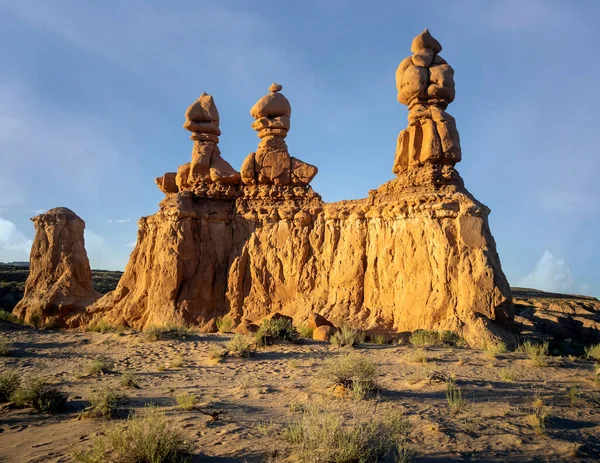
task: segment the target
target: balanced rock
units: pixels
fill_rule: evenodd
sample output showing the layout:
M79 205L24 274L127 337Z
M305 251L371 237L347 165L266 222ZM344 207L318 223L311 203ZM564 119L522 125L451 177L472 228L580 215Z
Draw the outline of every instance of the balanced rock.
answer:
M36 231L30 255L30 272L25 285L24 297L14 309L15 315L28 322L34 317L39 319L43 325L70 326L77 323L78 316L85 312L85 308L102 295L93 289L90 266L84 244L84 234L85 222L68 208L58 207L32 218Z
M258 132L258 136L261 140L256 152L250 153L244 161L241 170L241 181L247 185L264 184L305 186L309 184L319 170L314 166L291 157L289 153L285 138L290 128L291 106L286 97L280 93L282 86L274 83L269 88L270 93L260 98L250 110L251 115L255 120L251 127Z

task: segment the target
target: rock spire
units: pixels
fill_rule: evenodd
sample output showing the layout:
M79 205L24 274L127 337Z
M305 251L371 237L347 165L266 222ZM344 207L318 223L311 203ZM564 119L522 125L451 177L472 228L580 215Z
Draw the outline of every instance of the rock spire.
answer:
M439 54L443 47L426 29L414 39L411 46L412 55L401 61L396 72L396 83L398 94L398 101L409 108L409 127L399 133L393 171L396 175L419 168L425 164L448 165L452 166L461 160L460 142L455 119L444 110L455 98L454 70Z
M241 170L242 182L247 185L270 184L281 186L307 186L317 173L318 169L314 166L290 156L285 139L290 128L291 106L287 98L281 92L282 86L273 82L269 88L269 93L258 100L249 112L255 120L251 127L258 132L258 136L261 140L256 151L247 156L242 165Z
M30 272L25 285L24 297L14 309L14 314L27 321L31 321L33 316L39 319L42 325L69 326L73 319L85 311L85 307L93 302L102 295L93 289L90 266L84 244L84 234L85 222L68 208L58 207L32 218L36 231L30 255Z

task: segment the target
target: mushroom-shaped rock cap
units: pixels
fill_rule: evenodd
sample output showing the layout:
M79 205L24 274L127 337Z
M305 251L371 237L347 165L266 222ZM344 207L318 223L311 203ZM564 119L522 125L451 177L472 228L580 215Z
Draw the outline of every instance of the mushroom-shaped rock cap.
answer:
M190 121L199 123L206 122L219 122L219 114L212 96L203 92L201 96L193 103L188 108L185 115L186 121Z
M442 50L442 46L436 39L432 37L428 29L426 29L414 38L411 45L411 52L416 53L423 50L427 49L431 49L437 54Z
M30 219L35 222L40 221L56 221L77 222L85 222L78 215L68 208L64 207L58 207L50 209L46 212L32 218Z
M250 111L251 116L256 119L263 117L272 118L284 116L291 116L291 107L289 102L285 96L280 93L282 86L278 84L273 83L269 88L270 93L264 96L257 101Z

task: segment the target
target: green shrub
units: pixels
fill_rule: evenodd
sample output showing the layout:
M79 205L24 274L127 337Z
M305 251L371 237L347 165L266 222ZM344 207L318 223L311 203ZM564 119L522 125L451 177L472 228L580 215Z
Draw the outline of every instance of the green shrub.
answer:
M115 326L103 319L95 323L91 324L86 327L86 331L91 332L96 332L104 334L109 333L123 333L126 329L123 325Z
M215 321L216 323L217 328L220 333L224 333L231 332L231 331L233 327L233 322L230 315L227 314L221 317L217 317Z
M113 388L107 386L91 394L89 399L90 405L82 414L84 416L105 419L111 419L117 411L120 405L126 398L116 392Z
M186 463L191 461L194 449L181 429L168 420L163 413L154 408L148 408L142 417L130 416L126 424L115 424L106 429L105 434L93 439L92 446L89 450L74 454L76 459L84 463Z
M23 320L14 315L14 314L3 309L0 309L0 321L4 321L16 324L23 325Z
M339 330L335 331L335 333L331 336L330 341L331 345L338 348L345 347L357 347L364 342L365 338L365 333L354 329L347 326L342 326Z
M315 406L308 406L304 410L300 419L285 427L281 436L293 446L290 457L291 461L341 463L376 462L385 457L397 458L402 455L408 456L409 452L407 445L410 427L407 421L400 415L391 415L384 418L369 414L368 419L356 417L348 419L336 411L321 409ZM395 461L413 461L409 459Z
M111 360L103 358L99 358L93 360L87 364L86 369L86 375L92 375L103 374L113 369L114 364Z
M31 407L41 412L55 413L62 410L66 402L66 395L60 391L53 385L43 378L29 378L22 386L15 390L11 396L11 402L18 407Z
M440 333L439 336L440 342L445 345L464 348L468 347L468 345L464 338L452 331L446 330Z
M501 368L499 371L499 375L502 380L510 382L514 382L517 378L518 376L517 371L513 368Z
M270 345L280 342L286 341L291 342L295 341L299 336L298 332L292 324L292 320L285 318L271 318L269 319L263 320L255 336L258 344L263 346Z
M314 331L315 330L307 325L309 324L303 324L298 327L298 331L299 335L301 338L312 339Z
M356 353L352 353L339 357L334 357L329 359L324 362L322 370L322 374L329 386L341 385L351 392L354 397L359 398L364 397L377 388L376 381L378 371L378 367L370 358Z
M530 340L526 340L519 346L518 350L523 353L527 355L531 362L534 366L543 367L548 366L548 356L549 344L548 342L540 343L536 343Z
M34 327L38 329L40 329L44 328L44 324L43 319L41 313L36 311L30 315L28 323L29 325Z
M466 400L463 398L461 389L453 382L449 381L446 386L446 398L451 412L455 414L459 412L466 404Z
M435 331L423 330L416 330L411 334L409 339L410 343L416 346L431 346L439 344L440 342L439 334Z
M9 356L11 352L11 343L9 342L5 339L0 339L0 356Z
M490 343L486 344L484 351L488 356L494 358L501 354L506 353L507 351L507 347L505 343L503 342L499 342L495 343Z
M226 343L226 348L230 353L238 356L244 358L250 357L254 355L256 351L256 344L252 338L240 334L236 334L231 340Z
M193 394L187 393L176 396L176 400L178 405L180 409L185 410L193 410L197 403L197 397Z
M21 383L21 378L19 374L15 371L8 370L0 374L0 403L4 403L10 401L11 395L17 390Z
M394 341L390 335L383 333L376 333L371 336L371 342L375 344L381 345L385 345L390 344Z
M139 379L135 373L130 372L126 372L121 375L121 376L119 380L119 383L121 387L129 388L133 389L134 388L136 389L140 387L139 384Z
M596 344L590 346L585 349L585 354L587 359L600 361L600 344Z

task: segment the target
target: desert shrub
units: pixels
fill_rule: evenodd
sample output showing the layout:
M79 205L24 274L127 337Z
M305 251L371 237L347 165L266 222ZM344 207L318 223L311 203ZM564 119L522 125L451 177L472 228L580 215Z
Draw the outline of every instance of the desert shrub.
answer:
M518 350L526 355L534 366L543 367L548 366L548 358L549 342L537 343L529 340L525 340L519 347Z
M17 390L21 383L21 378L19 374L15 371L8 370L0 374L0 403L4 403L10 401L11 395Z
M104 435L94 438L91 449L74 454L77 460L86 463L183 463L190 462L194 451L192 444L188 440L181 429L168 420L163 413L154 408L148 408L142 417L130 416L126 424L115 424L107 428Z
M219 362L225 358L228 354L228 350L226 348L220 347L214 347L210 352L210 358L215 361Z
M413 363L424 363L422 364L428 363L429 359L429 358L425 349L417 349L409 355L408 360Z
M40 312L36 311L31 314L29 318L28 324L36 328L40 329L44 328L44 325L43 318Z
M532 429L537 435L542 436L546 435L547 428L551 417L551 408L546 406L542 406L538 407L534 407L532 410L532 413L526 416L526 421Z
M86 331L91 332L95 332L104 334L109 333L122 333L125 331L125 327L121 325L115 326L111 324L107 321L102 319L96 323L89 324L86 328Z
M0 309L0 321L4 321L16 324L22 325L23 321L12 313L7 311L3 309Z
M446 330L439 333L439 339L442 344L455 347L459 347L464 348L468 347L468 345L464 338L454 332L449 330Z
M254 355L256 351L256 344L253 338L240 334L236 334L231 340L226 343L226 348L230 353L238 356L244 358L250 357Z
M170 323L172 324L167 324L160 328L163 335L167 335L169 336L178 338L183 340L190 336L194 335L194 330L189 326L181 324L174 324Z
M376 379L378 372L378 367L370 358L356 353L351 353L340 357L334 357L327 360L323 363L322 373L323 377L327 382L329 386L334 386L338 385L342 386L352 393L352 395L358 398L364 397L376 389Z
M126 372L121 375L119 379L119 383L121 387L133 389L134 388L136 389L140 387L139 384L139 379L135 373L130 372Z
M466 404L466 400L463 398L461 389L454 382L450 381L446 383L446 398L450 409L453 414L458 413Z
M376 333L371 336L371 342L375 344L382 345L384 345L391 344L393 340L391 336L387 334L383 333Z
M368 414L368 420L357 416L348 419L338 412L332 410L322 409L315 406L309 406L304 409L300 418L283 429L282 437L293 446L290 459L296 461L315 461L333 463L375 462L385 457L398 458L401 454L405 457L411 455L409 459L396 461L411 461L414 454L408 451L408 439L410 426L403 416L396 414L383 417L379 417Z
M499 375L502 380L510 382L514 382L517 379L518 375L515 369L513 368L501 368L499 371Z
M182 355L178 355L170 362L170 366L173 368L178 368L182 367L185 361L184 357Z
M275 343L284 341L291 342L295 341L299 336L298 332L292 323L292 320L285 318L272 318L270 319L263 320L255 336L258 344L263 346L275 344Z
M490 343L486 344L484 351L486 355L492 358L494 358L501 354L506 353L507 351L507 347L505 343L503 342L498 342L496 343Z
M107 386L92 393L89 399L90 405L82 414L82 416L106 419L112 418L117 411L120 405L126 398L116 392L113 388Z
M220 333L226 333L231 331L233 326L233 322L230 316L230 315L227 314L221 317L217 317L215 321L216 323L217 328Z
M364 343L365 337L364 333L354 329L347 326L343 326L333 334L330 339L330 343L335 347L358 347L362 343Z
M585 349L585 354L588 359L600 361L600 344L596 344L590 346Z
M185 410L190 410L194 409L197 403L197 397L193 394L187 393L176 396L176 401L180 409Z
M440 342L439 334L435 331L423 330L416 330L411 334L409 339L411 344L415 346L431 346L439 344Z
M143 332L143 339L146 341L150 342L154 342L159 340L163 337L164 333L164 332L162 328L155 325L151 325L147 327L146 327Z
M88 363L85 370L87 375L92 375L103 374L109 371L114 367L114 363L110 360L105 358L97 358Z
M4 339L0 339L0 356L9 356L11 352L11 343L7 341L9 340Z
M303 324L298 327L298 333L301 338L303 338L312 339L314 331L315 330L307 325L309 324Z
M59 391L57 387L51 384L44 378L29 378L18 388L14 391L10 398L12 403L18 407L32 407L38 411L52 413L60 411L64 406L66 402L66 396L63 392Z
M571 406L575 406L577 403L579 399L580 395L580 388L578 385L574 385L568 388L567 389L567 396L569 400Z

